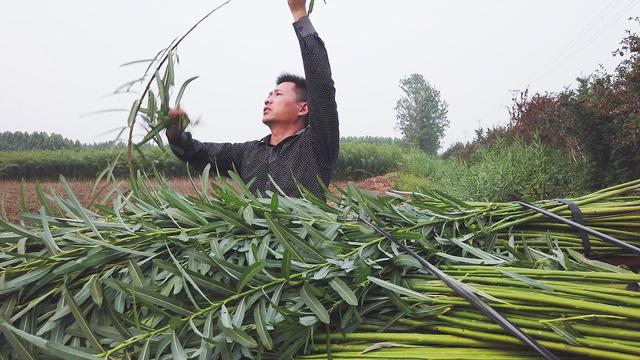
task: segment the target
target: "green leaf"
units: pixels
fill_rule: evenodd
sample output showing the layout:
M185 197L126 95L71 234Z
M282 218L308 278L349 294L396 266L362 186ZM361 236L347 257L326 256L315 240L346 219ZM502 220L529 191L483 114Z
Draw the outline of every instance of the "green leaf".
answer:
M226 285L220 282L216 281L212 279L208 276L204 276L200 274L187 269L183 269L184 272L190 276L194 283L198 285L198 287L202 287L213 291L220 296L229 296L237 294L233 290ZM155 265L156 264L161 268L165 270L171 271L172 273L180 275L181 271L171 264L160 260L154 260Z
M50 268L41 268L36 270L28 272L8 281L6 281L4 290L13 289L22 289L27 285L39 280L50 272Z
M159 123L151 128L141 141L136 144L137 147L144 145L155 137L163 130L167 127L167 120L165 119L160 121L159 122Z
M82 351L76 348L48 341L45 347L45 351L53 355L66 360L91 360L104 359L101 357L96 356Z
M291 268L292 252L287 249L285 249L282 260L282 267L281 265L283 277L286 279L289 279L291 272Z
M232 322L235 327L241 328L244 318L246 309L245 306L245 299L243 298L235 309L234 314L232 318Z
M530 286L544 290L554 291L554 288L550 286L540 282L534 279L512 272L504 270L498 270L503 274L512 278L523 282Z
M37 180L35 183L35 188L38 199L41 206L44 207L45 211L47 215L53 215L53 213L49 207L47 199L45 194L41 187L40 183Z
M50 354L66 360L100 360L103 358L78 350L78 349L67 346L49 341L37 336L28 333L15 327L5 320L4 316L0 316L0 326L9 330L18 336Z
M579 346L583 345L575 338L578 336L567 324L558 324L558 325L551 323L546 323L555 333L562 337L565 341L571 345Z
M167 56L167 65L165 71L164 81L165 87L167 91L174 85L174 66L173 53L173 49L169 49Z
M225 305L222 305L220 310L220 314L219 318L223 328L227 328L231 329L233 326L233 322L230 315L228 310Z
M54 240L50 231L49 226L47 219L47 215L44 207L41 207L40 210L41 220L43 229L43 233L41 237L46 247L52 256L57 254L61 252L61 249L57 245Z
M239 345L244 346L251 348L257 347L257 342L250 336L239 328L236 327L230 328L223 327L223 332L225 336L229 337L238 343Z
M156 71L154 75L154 77L156 80L156 84L158 88L158 93L160 97L161 103L160 105L161 113L164 114L168 113L169 109L169 104L168 100L169 98L168 89L166 89L165 85L162 80L162 79L157 71Z
M129 270L129 273L132 279L132 284L137 287L143 287L145 286L144 275L142 271L138 265L134 262L132 260L128 260L127 262L127 266Z
M153 291L146 288L135 288L121 282L109 279L106 283L110 286L117 286L126 289L140 301L158 306L161 310L171 311L184 316L189 316L193 314L184 304L176 299L161 295Z
M89 283L89 288L91 297L94 303L98 305L99 306L101 306L103 302L103 295L101 282L97 275L95 275L90 278Z
M211 164L207 164L203 170L202 174L201 175L201 190L203 194L204 194L206 199L209 199L209 195L211 190L210 187L210 172Z
M357 306L358 302L357 298L355 294L348 286L344 281L337 277L334 277L329 283L330 287L337 292L342 299L348 304L353 306Z
M207 340L213 337L214 333L213 332L213 311L208 313L207 318L205 322L202 334L204 338L201 341L200 350L199 348L200 353L199 360L208 360L212 358L214 347Z
M300 317L298 321L300 325L307 327L313 326L314 325L318 322L318 318L316 316L310 315L311 316L306 316Z
M419 269L423 268L422 267L421 263L412 256L405 254L401 254L393 257L392 260L393 264L400 267L413 267Z
M276 212L278 208L279 201L278 200L278 195L275 193L273 193L271 200L270 206L272 212Z
M175 331L172 331L171 346L172 355L172 359L176 360L185 360L188 358L186 353L184 349L177 336Z
M259 261L248 267L242 275L238 283L237 288L237 292L241 292L244 287L258 274L264 269L265 265L265 261Z
M33 354L11 330L3 325L0 325L0 330L4 336L5 340L11 347L15 352L15 353L20 359L31 360L36 360L36 358Z
M265 310L263 301L262 301L254 307L253 314L257 332L260 340L263 346L268 350L272 350L273 346L273 341L268 331L266 326L266 322L264 318Z
M396 293L412 297L418 299L427 301L431 300L431 298L423 294L417 292L395 284L371 276L367 276L367 279L372 282L379 286L392 291Z
M157 107L155 95L153 91L154 90L149 89L149 91L147 95L147 109L148 123L150 124L154 124L156 119L155 118L157 110Z
M137 113L137 110L140 104L139 99L136 99L133 103L131 107L127 122L129 127L132 127L135 122L136 117Z
M317 297L314 295L306 282L301 289L300 294L302 300L313 313L317 316L319 320L326 324L329 324L330 320L329 314Z
M308 260L324 261L324 257L318 250L314 248L305 241L283 226L273 220L273 218L267 213L265 213L265 218L270 229L286 249L290 250L294 259L301 262L308 262Z
M80 328L85 337L89 342L90 344L101 352L104 351L98 339L91 329L89 324L83 315L81 310L76 302L74 298L69 292L65 285L63 285L62 290L66 302L70 309L73 316Z
M216 216L229 223L237 227L243 231L247 233L252 233L253 230L243 223L237 218L235 214L224 208L215 204L210 204L205 207L206 210L212 213Z
M148 360L150 359L151 339L152 338L147 338L147 339L138 356L138 360Z
M191 82L198 78L198 76L194 76L186 80L181 86L177 95L175 103L175 107L179 107L186 88Z
M27 204L27 195L24 178L22 178L20 184L20 206L21 212L25 213L29 212L29 210Z

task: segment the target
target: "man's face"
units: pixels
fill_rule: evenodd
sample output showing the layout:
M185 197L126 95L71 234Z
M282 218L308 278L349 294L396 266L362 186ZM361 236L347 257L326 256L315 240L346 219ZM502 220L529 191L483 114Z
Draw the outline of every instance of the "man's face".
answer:
M275 87L269 94L264 103L262 122L268 125L279 123L284 124L294 124L300 120L300 118L305 116L307 112L307 102L299 101L294 82L283 82Z

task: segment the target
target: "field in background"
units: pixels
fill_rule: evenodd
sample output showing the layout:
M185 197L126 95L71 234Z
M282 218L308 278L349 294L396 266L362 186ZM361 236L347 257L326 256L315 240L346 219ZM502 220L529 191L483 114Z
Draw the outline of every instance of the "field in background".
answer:
M20 181L8 180L0 180L0 201L4 207L0 206L0 216L8 218L11 222L18 222L22 207L25 207L31 212L37 212L40 206L35 188L35 181L25 181L25 193L24 200L21 194L21 185ZM79 180L68 180L76 196L85 207L89 207L93 204L104 200L107 195L110 188L108 183L104 182L95 193L93 191L94 181L85 179ZM377 176L355 183L361 188L369 190L379 194L383 194L390 189L392 185L391 176ZM194 188L188 178L170 178L168 180L172 187L182 194L187 195L196 195ZM48 193L54 192L62 197L66 197L62 184L58 181L44 181L39 183L43 190ZM341 188L346 187L347 181L337 181L332 184ZM128 190L130 186L124 181L121 182L123 190Z

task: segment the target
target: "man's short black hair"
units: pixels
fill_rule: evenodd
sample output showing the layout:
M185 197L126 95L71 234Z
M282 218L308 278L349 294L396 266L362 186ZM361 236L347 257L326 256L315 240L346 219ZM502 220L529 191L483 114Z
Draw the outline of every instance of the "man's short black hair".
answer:
M282 83L287 82L291 82L295 84L295 87L298 93L298 100L301 101L306 102L308 97L307 84L306 79L301 76L289 73L281 73L276 80L276 85L280 85Z

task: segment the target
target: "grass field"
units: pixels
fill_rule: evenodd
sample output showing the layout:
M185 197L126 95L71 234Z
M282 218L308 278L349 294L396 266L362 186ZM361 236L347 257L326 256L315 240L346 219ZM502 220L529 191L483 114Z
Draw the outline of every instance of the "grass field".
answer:
M13 222L18 222L22 207L25 207L31 212L37 212L40 207L35 188L35 181L25 181L25 197L21 196L21 181L3 180L0 183L0 216L4 216ZM98 187L96 192L93 191L95 181L84 179L78 180L68 180L77 197L82 204L89 207L94 203L103 201L108 192L107 183L103 183ZM381 194L387 191L391 188L391 177L387 175L366 179L356 183L360 187ZM188 178L170 178L169 181L173 188L183 195L196 195L194 188ZM60 182L56 181L39 181L43 190L48 193L54 192L60 196L65 197L65 192ZM338 181L333 184L339 187L344 187L348 183L345 181ZM129 189L128 184L122 180L122 185L123 189Z

